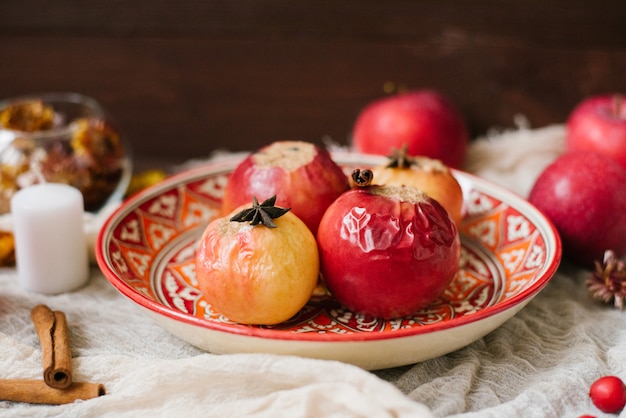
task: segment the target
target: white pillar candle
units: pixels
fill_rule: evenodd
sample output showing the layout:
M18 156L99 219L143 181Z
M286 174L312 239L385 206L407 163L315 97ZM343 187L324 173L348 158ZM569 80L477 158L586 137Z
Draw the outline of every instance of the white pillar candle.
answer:
M56 294L73 290L85 284L89 276L88 254L83 224L83 197L78 189L62 184L46 183L28 187L18 191L11 200L11 211L14 222L15 254L17 270L21 286L27 290L49 294Z

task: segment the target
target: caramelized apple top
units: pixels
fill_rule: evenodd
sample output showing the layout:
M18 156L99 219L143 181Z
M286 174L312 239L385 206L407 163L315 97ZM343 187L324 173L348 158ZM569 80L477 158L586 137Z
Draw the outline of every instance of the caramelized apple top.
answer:
M280 167L288 171L292 171L313 161L316 154L315 145L302 141L279 141L273 143L266 147L261 149L252 156L253 160L256 165L261 166L267 166Z
M372 194L387 197L394 200L415 203L424 202L428 200L428 195L416 187L408 186L396 186L386 185L384 186L372 186L370 190Z

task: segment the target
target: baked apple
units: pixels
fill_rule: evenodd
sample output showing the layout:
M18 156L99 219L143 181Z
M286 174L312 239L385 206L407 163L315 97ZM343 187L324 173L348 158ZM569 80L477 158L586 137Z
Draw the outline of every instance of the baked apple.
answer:
M364 177L366 183L345 193L329 206L320 223L317 238L320 257L322 278L330 293L347 308L358 313L388 319L411 315L434 301L446 288L458 272L460 255L460 238L455 224L447 212L438 202L414 187L402 186L367 186L367 179L371 179L371 173ZM358 185L362 174L357 169L354 174Z
M329 152L325 149L311 143L300 141L277 141L256 151L243 160L230 175L224 193L222 207L225 214L248 202L255 196L260 200L267 199L275 195L278 196L276 204L283 207L287 207L307 225L315 235L319 222L326 208L340 195L349 188L348 178L339 166L333 161Z
M230 320L246 324L270 325L280 323L292 317L308 302L318 282L319 272L319 260L315 237L304 223L288 209L275 207L275 196L259 204L255 197L252 205L238 209L228 216L218 218L209 223L202 235L196 255L196 275L199 288L210 305Z
M463 190L449 168L442 161L422 156L412 157L408 155L406 146L399 150L395 149L390 156L387 164L378 166L372 169L375 183L380 185L411 186L418 188L437 201L447 210L454 221L458 226L462 218L463 206Z

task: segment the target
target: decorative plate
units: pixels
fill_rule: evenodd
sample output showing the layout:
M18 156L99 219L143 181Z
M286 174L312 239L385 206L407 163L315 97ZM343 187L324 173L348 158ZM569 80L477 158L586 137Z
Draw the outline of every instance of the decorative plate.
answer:
M439 299L416 315L395 320L384 320L356 314L344 308L329 296L315 296L293 319L276 326L251 326L234 323L213 309L203 298L194 275L195 249L199 238L209 220L218 215L222 193L229 174L244 157L237 156L210 163L176 175L127 200L107 220L100 231L96 246L97 263L111 284L171 333L204 350L214 353L264 352L343 361L371 370L411 364L452 352L473 342L495 329L525 306L549 281L559 266L562 245L552 224L528 202L504 189L464 172L453 171L464 191L466 213L461 224L462 250L459 274ZM353 168L377 165L385 161L384 157L335 152L332 157L349 173Z

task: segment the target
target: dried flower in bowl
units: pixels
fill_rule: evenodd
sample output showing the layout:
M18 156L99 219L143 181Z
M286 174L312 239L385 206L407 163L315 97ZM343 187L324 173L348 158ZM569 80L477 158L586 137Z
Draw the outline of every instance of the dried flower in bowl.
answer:
M47 130L53 127L55 111L51 106L44 104L42 100L35 99L31 100L18 101L7 106L0 111L0 126L12 130L24 132L33 132Z
M131 166L127 145L97 101L81 95L70 93L46 93L38 96L10 99L0 103L0 213L8 212L12 195L19 189L43 182L63 183L78 188L83 194L85 210L95 212L112 199L121 199L130 179Z

